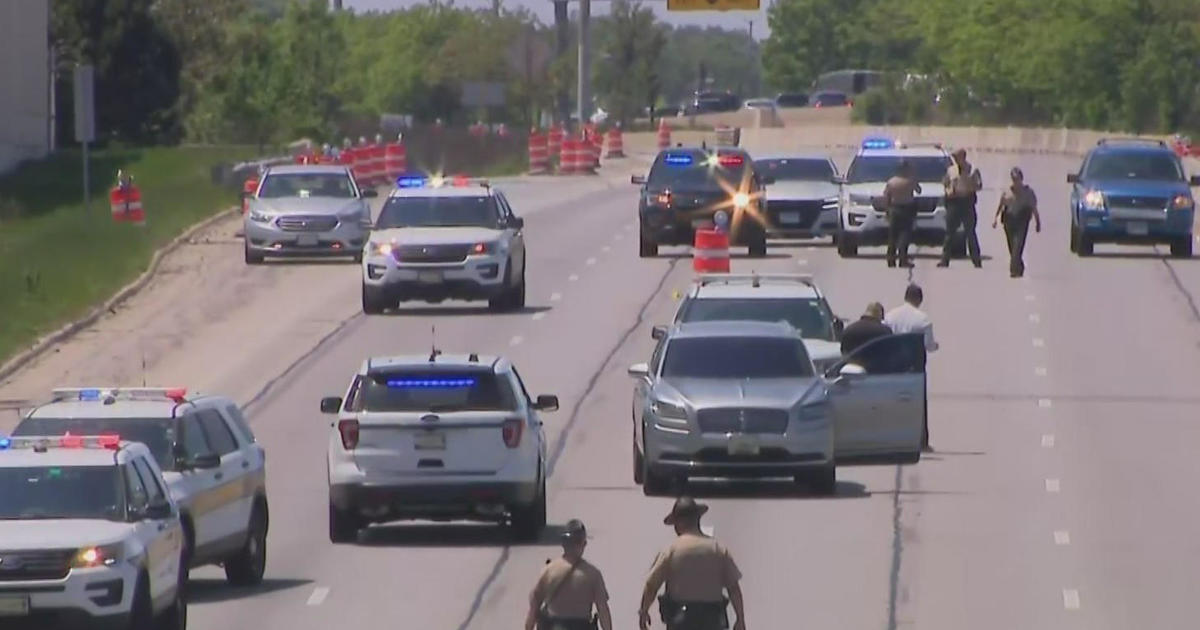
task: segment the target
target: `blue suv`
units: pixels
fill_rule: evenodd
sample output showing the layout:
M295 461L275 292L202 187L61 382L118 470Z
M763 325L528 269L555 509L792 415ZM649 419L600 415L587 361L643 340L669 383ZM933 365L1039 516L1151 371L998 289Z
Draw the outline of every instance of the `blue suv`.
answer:
M1067 182L1073 185L1070 198L1071 216L1071 251L1080 256L1091 256L1095 243L1139 244L1168 244L1173 257L1191 257L1193 246L1193 225L1196 203L1189 186L1200 186L1200 176L1187 177L1180 160L1164 141L1140 139L1102 139L1086 156L1078 173L1067 175Z

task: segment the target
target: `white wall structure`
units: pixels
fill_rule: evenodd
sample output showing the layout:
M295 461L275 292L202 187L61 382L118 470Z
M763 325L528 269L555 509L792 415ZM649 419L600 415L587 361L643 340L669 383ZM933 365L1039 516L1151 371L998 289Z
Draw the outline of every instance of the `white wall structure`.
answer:
M41 158L50 151L49 48L48 39L49 0L0 0L0 172L6 172L24 160Z

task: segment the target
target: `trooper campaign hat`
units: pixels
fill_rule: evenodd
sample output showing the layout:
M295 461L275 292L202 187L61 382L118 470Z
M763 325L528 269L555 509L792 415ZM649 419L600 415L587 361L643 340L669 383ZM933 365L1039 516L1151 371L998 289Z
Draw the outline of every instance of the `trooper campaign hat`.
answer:
M682 518L698 518L707 512L709 508L706 504L697 503L693 498L684 496L679 498L675 501L671 511L664 519L664 524L669 525L674 525L676 521Z

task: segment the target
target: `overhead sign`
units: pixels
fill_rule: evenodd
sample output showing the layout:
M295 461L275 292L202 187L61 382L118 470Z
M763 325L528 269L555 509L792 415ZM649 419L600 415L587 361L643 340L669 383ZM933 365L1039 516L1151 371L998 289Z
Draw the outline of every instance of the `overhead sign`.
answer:
M463 82L461 86L461 105L468 107L498 107L506 104L505 91L506 85L502 82Z
M94 67L84 65L75 67L73 77L74 88L73 92L74 104L74 128L76 141L82 143L95 142L94 77Z
M667 0L667 11L758 11L760 7L760 0Z

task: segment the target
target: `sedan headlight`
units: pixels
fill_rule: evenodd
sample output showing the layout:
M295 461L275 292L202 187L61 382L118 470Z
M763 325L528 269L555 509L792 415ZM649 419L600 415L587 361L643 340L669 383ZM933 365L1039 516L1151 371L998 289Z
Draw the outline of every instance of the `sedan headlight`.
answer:
M651 406L652 411L658 418L668 420L687 420L686 410L682 406L663 401L655 401Z
M1174 210L1188 210L1193 209L1195 203L1191 195L1181 194L1174 197L1170 207Z
M256 209L249 212L249 217L251 221L262 223L270 222L275 216Z
M368 254L372 256L391 256L394 250L394 245L389 242L370 242L368 245Z
M1083 202L1084 208L1090 211L1105 211L1105 198L1103 192L1096 190L1091 190L1086 193L1083 198Z
M93 546L80 549L74 556L71 564L72 568L91 568L103 566L112 566L123 560L123 543L113 543L115 544Z

